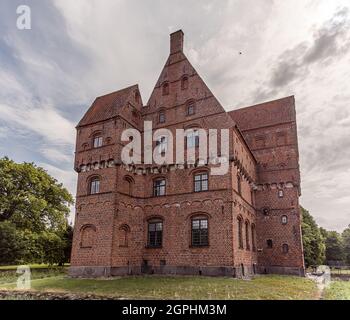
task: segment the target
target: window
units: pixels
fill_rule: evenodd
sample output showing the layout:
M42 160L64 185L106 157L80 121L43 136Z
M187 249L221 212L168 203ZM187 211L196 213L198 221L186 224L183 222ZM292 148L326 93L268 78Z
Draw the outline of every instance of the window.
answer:
M140 96L139 92L136 91L135 94L135 99L136 103L139 103L140 101Z
M196 114L195 113L195 104L192 100L187 106L187 114L188 116Z
M267 242L267 248L271 249L272 247L273 249L273 242L270 238L269 240L267 240L266 244Z
M194 148L199 146L199 131L197 130L190 130L186 136L187 148Z
M162 238L163 222L160 220L153 220L148 222L148 246L151 247L161 247L162 245Z
M158 180L154 180L153 187L153 195L157 197L158 196L164 196L165 194L165 190L166 184L165 179L156 179Z
M94 136L93 143L93 147L96 148L101 147L103 142L103 138L100 136L96 136L95 138Z
M130 176L125 176L123 180L127 183L125 183L125 187L124 191L125 190L127 194L131 196L132 194L134 181L133 180Z
M188 89L188 77L186 76L184 76L181 81L181 89L183 90Z
M160 137L156 142L156 146L159 146L159 150L158 148L159 154L162 154L166 152L167 150L167 138L163 136L164 137Z
M251 230L252 246L252 250L255 251L256 251L256 247L255 232L255 225L253 224L252 223Z
M285 215L284 214L281 218L281 222L284 226L285 225L288 223L288 217Z
M164 112L160 112L159 115L159 123L165 123L166 119L165 117L165 113Z
M192 246L207 246L208 244L208 219L206 218L195 218L193 219L192 220Z
M128 245L128 236L130 229L128 225L122 225L119 229L119 235L118 240L120 248L121 247L127 247Z
M94 244L95 240L96 229L95 226L91 225L86 225L82 227L81 232L81 241L80 246L83 248L92 248Z
M250 246L249 235L250 234L249 229L249 223L250 222L246 221L245 226L246 242L246 250L250 250Z
M96 194L100 192L100 179L97 177L93 178L92 178L90 182L90 194Z
M162 87L162 93L163 97L165 95L169 95L169 85L168 83L164 83Z
M243 249L243 229L242 231L243 225L242 227L243 222L241 217L238 217L238 236L239 248L242 249Z
M208 173L199 173L201 174L196 174L194 177L194 190L195 192L206 191L208 190Z
M283 198L284 197L284 193L283 190L278 190L278 196L279 198Z
M242 179L240 175L237 175L237 190L239 195L243 194L242 193L242 181L241 181Z
M286 254L289 252L289 248L288 244L283 244L282 247L282 251L285 255Z

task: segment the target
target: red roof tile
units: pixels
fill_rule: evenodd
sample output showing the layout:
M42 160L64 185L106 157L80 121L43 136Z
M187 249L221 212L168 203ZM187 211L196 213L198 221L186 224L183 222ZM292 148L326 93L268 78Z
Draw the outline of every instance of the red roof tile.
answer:
M91 106L85 114L79 123L78 127L106 120L114 117L118 115L120 108L124 106L131 92L138 88L137 84L123 89L103 96L97 97Z

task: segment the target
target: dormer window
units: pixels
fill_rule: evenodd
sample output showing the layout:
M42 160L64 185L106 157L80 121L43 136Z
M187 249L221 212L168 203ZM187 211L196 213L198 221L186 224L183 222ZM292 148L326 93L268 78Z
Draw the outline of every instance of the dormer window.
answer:
M163 84L162 89L162 93L163 97L165 95L169 95L169 82L168 84L167 82Z
M93 147L96 148L101 147L103 143L103 139L102 136L95 136L93 140Z

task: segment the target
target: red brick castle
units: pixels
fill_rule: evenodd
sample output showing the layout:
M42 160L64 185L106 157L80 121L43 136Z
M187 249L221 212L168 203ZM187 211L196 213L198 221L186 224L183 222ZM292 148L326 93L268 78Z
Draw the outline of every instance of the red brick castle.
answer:
M175 274L215 275L240 277L256 273L279 273L304 275L304 267L299 204L300 188L297 131L294 96L228 112L220 104L197 73L183 53L183 31L170 34L170 54L147 104L143 104L137 85L132 86L97 98L77 126L75 169L78 173L78 182L76 204L76 214L70 272L71 276L106 276L151 273ZM196 129L229 129L230 136L229 155L229 169L226 174L218 176L210 174L210 166L200 162L180 164L170 163L159 165L127 165L121 161L121 151L126 143L121 140L123 130L133 127L142 133L145 120L153 121L153 129L166 128L175 133L175 129L194 129L194 134L187 137L186 148L197 148Z

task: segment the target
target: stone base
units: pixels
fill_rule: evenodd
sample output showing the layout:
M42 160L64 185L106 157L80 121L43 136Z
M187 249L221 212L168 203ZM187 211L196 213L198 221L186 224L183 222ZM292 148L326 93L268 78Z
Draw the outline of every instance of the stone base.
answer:
M305 270L300 268L271 266L242 266L240 265L235 267L225 266L220 267L210 266L170 266L167 265L163 266L123 266L119 267L99 266L73 266L69 268L69 275L73 277L89 277L87 278L101 277L134 275L153 274L174 275L188 275L211 276L231 277L242 278L253 276L258 273L261 274L277 274L292 275L305 276Z
M94 266L73 266L69 268L69 275L72 277L90 277L92 278L97 277L120 276L133 275L152 274L175 275L193 275L214 276L235 277L236 272L234 267L202 267L180 266L133 266L112 267Z
M273 274L290 275L294 275L304 277L305 275L305 270L304 268L292 267L271 266L259 266L258 269L259 274Z

